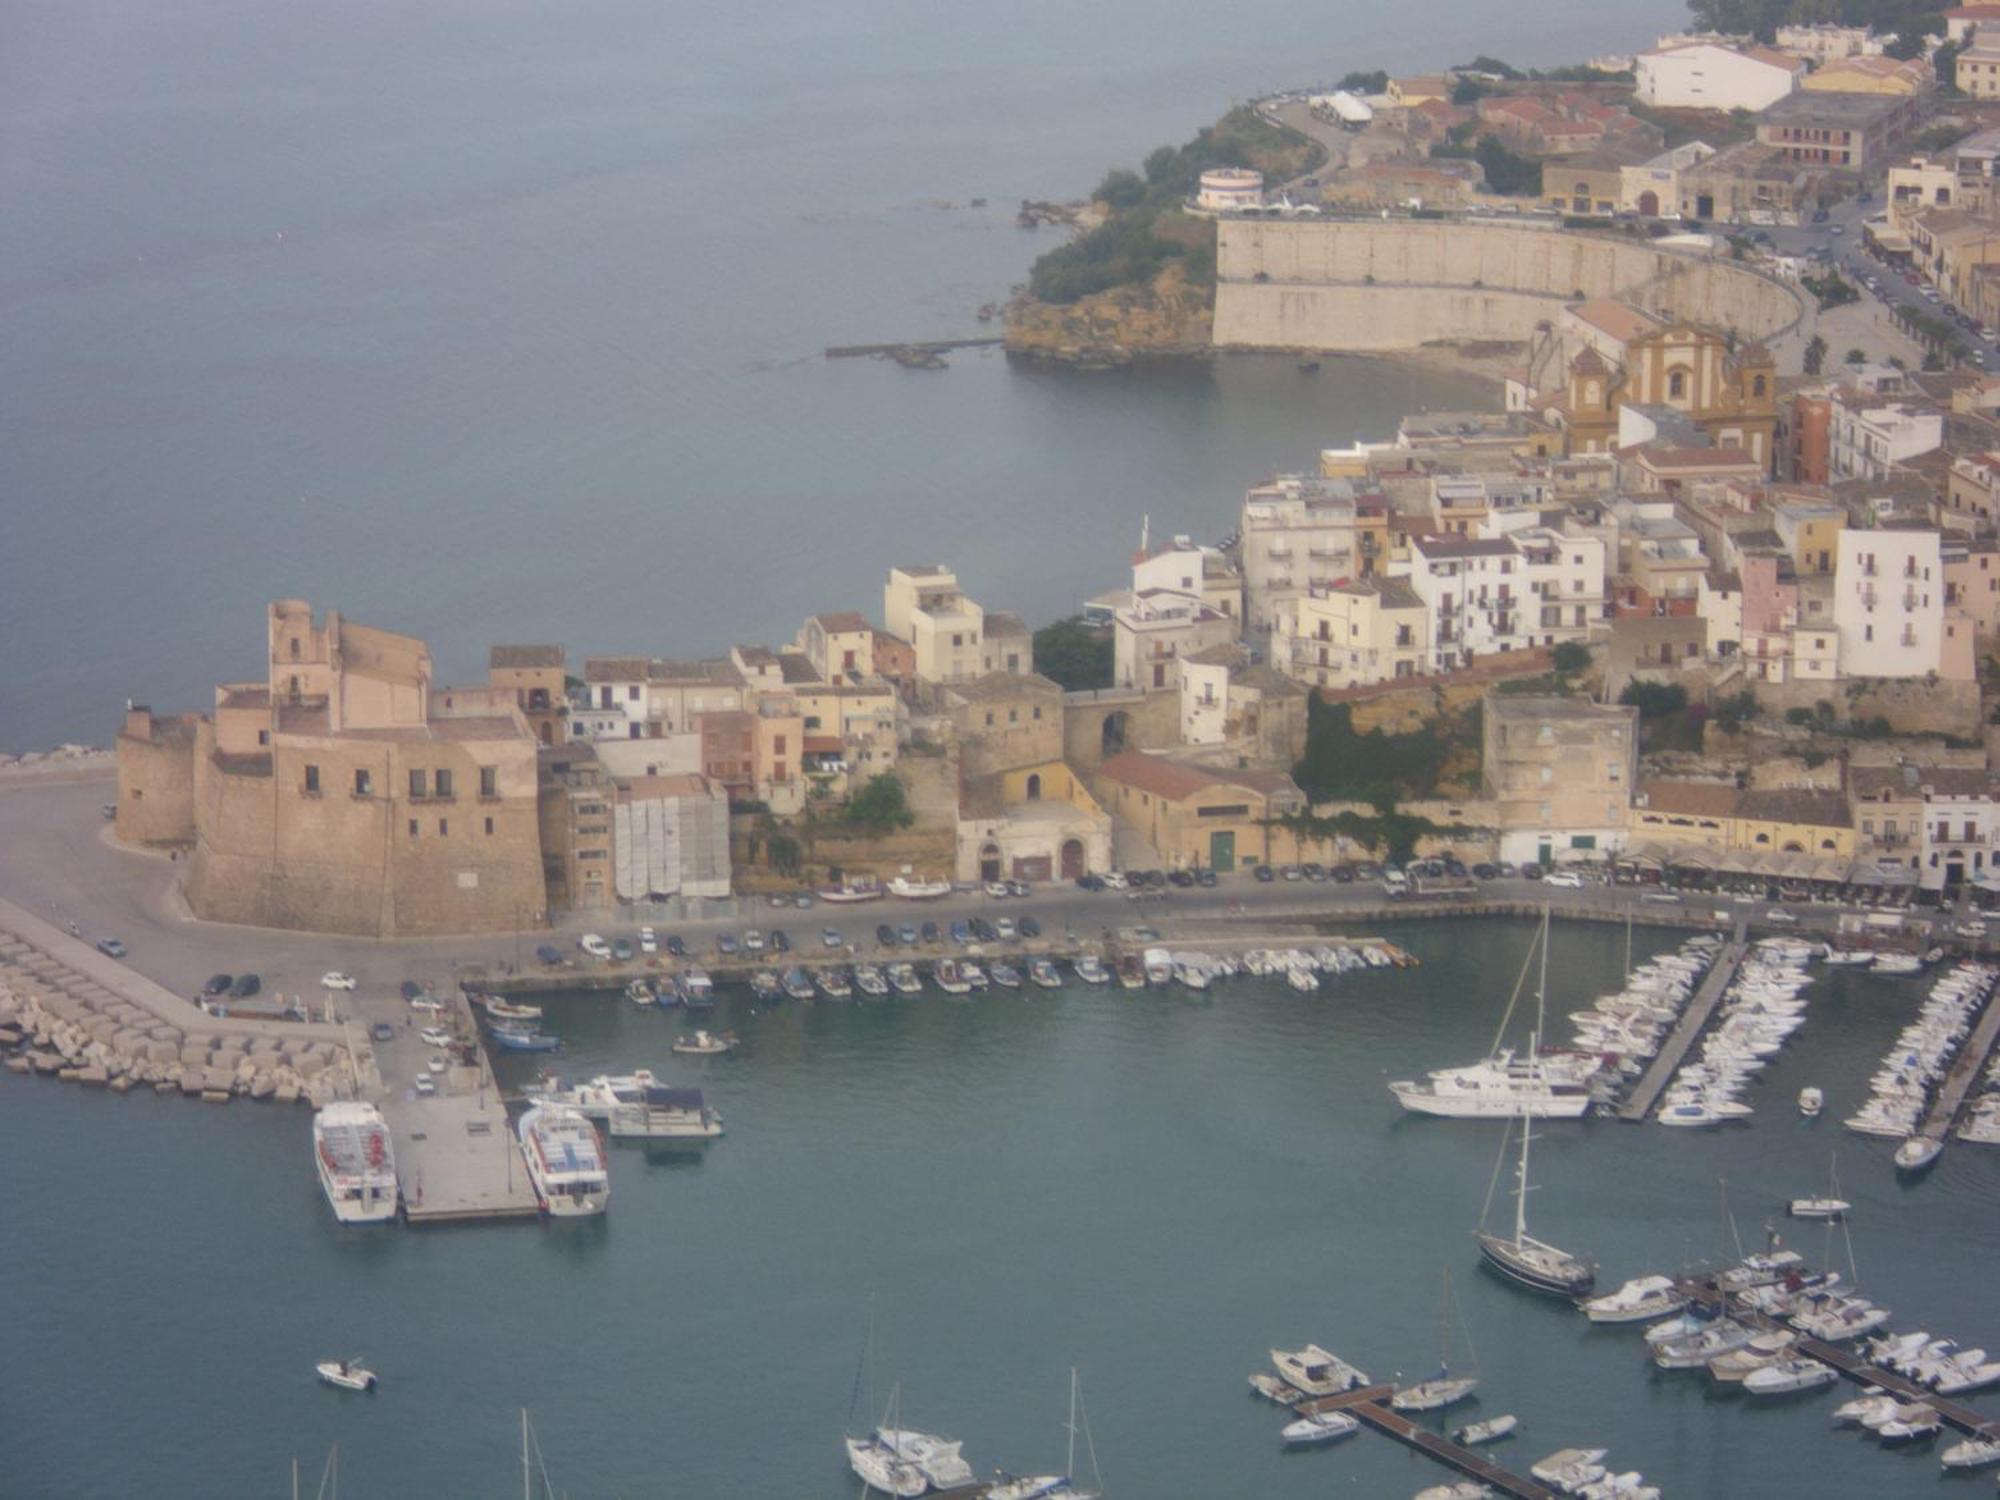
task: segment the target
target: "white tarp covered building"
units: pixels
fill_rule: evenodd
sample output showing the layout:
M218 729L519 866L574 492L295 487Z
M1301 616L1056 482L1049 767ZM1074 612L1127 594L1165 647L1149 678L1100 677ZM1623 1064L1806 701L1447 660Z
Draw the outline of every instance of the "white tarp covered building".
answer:
M660 896L725 897L732 890L727 795L704 776L676 773L617 780L613 819L613 887L620 901L643 901Z

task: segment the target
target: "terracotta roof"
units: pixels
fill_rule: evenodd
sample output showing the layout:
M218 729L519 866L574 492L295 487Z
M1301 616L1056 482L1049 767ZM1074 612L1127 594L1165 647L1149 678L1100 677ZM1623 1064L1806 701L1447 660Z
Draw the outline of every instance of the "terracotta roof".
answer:
M1590 324L1623 343L1667 325L1642 309L1612 298L1593 298L1569 309L1572 315Z
M489 668L563 668L565 661L565 649L559 645L494 645L489 652Z
M1512 541L1504 538L1485 539L1443 535L1420 535L1412 538L1412 544L1428 558L1465 558L1477 556L1512 556L1518 550Z
M1143 752L1127 750L1103 762L1098 773L1109 779L1172 801L1179 801L1215 786L1225 784L1224 779L1205 769Z
M1746 819L1823 827L1851 827L1851 816L1846 797L1839 792L1798 789L1772 790L1750 790L1742 793L1737 806L1737 816Z
M1740 793L1735 786L1723 783L1670 781L1641 779L1636 790L1646 805L1640 810L1721 819L1733 816Z
M647 658L631 656L600 656L584 658L584 679L591 682L640 681L647 679L649 666Z
M818 614L812 618L828 633L848 633L870 630L874 627L858 612L849 610Z

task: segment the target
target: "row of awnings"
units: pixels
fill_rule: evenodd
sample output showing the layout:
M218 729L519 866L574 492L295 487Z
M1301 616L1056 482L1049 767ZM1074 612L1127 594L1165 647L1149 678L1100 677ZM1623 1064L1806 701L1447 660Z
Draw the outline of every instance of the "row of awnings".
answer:
M1696 870L1716 874L1843 885L1914 886L1919 872L1899 863L1882 864L1872 859L1850 861L1842 858L1795 851L1719 849L1708 845L1651 842L1629 847L1618 858L1618 863L1636 868ZM2000 890L2000 876L1988 889Z

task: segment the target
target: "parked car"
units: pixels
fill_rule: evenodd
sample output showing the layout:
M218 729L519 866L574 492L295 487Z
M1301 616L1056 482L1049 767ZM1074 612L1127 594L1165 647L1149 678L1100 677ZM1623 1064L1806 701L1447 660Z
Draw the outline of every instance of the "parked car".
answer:
M638 933L638 944L640 951L646 954L655 954L658 950L658 939L654 928L650 926L642 926Z
M1324 866L1316 862L1305 862L1300 867L1300 873L1303 879L1310 882L1324 882L1327 878L1327 873Z
M1765 920L1780 925L1794 925L1799 920L1792 913L1782 908L1772 908L1765 913Z
M1009 896L1025 898L1031 895L1031 886L1026 880L1012 879L1005 882Z
M897 942L897 935L895 929L887 923L883 923L876 926L875 935L879 946L886 947L894 947Z
M612 957L619 962L628 961L634 957L635 953L634 946L630 939L621 936L613 941L611 948Z
M436 1096L437 1088L435 1080L431 1074L425 1072L418 1075L414 1083L414 1089L417 1095L425 1097Z
M115 959L122 959L126 954L126 949L120 940L113 937L106 937L98 939L95 946L102 953Z
M1106 873L1101 877L1103 885L1106 889L1117 891L1126 889L1129 883L1128 877L1122 872L1114 870Z
M1205 867L1195 872L1195 881L1197 885L1206 888L1215 888L1218 883L1218 877L1214 869Z
M1033 915L1025 915L1018 920L1018 930L1022 937L1031 939L1040 937L1042 929L1039 922Z
M740 946L735 934L723 933L717 936L716 943L718 953L722 956L727 957L735 956L738 952Z
M578 940L578 948L586 954L594 958L607 959L611 957L612 951L611 947L601 935L594 933L585 933Z
M1018 930L1013 919L1009 917L1001 917L994 924L996 940L1013 940L1018 934Z
M1657 904L1681 904L1682 898L1678 893L1670 890L1654 888L1642 893L1641 900Z
M1359 861L1354 866L1354 875L1359 880L1372 880L1380 878L1382 869L1380 865L1372 861Z
M1542 878L1545 885L1550 887L1581 890L1586 883L1580 873L1568 870L1552 870L1545 873Z
M973 935L970 923L963 919L953 921L949 929L952 940L958 944L965 945L973 941Z
M986 881L983 888L986 895L995 898L1004 898L1011 894L1007 885L1004 881Z
M800 892L793 899L793 904L796 909L803 910L811 909L815 903L815 898L812 892Z
M392 1041L395 1035L394 1028L389 1022L377 1022L370 1025L369 1032L372 1041L385 1042Z
M1087 892L1098 892L1107 889L1106 884L1103 878L1094 874L1087 873L1078 877L1075 883L1078 888Z
M746 931L742 939L742 946L745 951L751 953L760 953L766 948L766 935L760 930L752 928Z
M927 944L936 944L940 939L942 934L938 923L931 921L925 921L920 928L921 940Z
M1254 879L1261 883L1271 883L1276 878L1272 867L1267 864L1261 864L1255 867L1253 874Z
M994 924L981 917L973 917L968 920L974 938L984 944L998 940L998 930Z
M771 893L767 898L767 903L771 908L780 909L790 909L792 905L792 897L790 893Z
M768 945L773 952L790 952L791 946L787 933L781 929L773 929L768 936Z
M829 926L822 930L821 938L823 946L828 949L835 949L844 945L844 939L839 929Z
M1193 886L1195 882L1193 874L1187 870L1178 868L1166 874L1168 881L1177 888L1188 888Z
M1517 878L1521 872L1518 866L1511 861L1501 860L1496 865L1500 878Z
M258 974L252 972L239 975L233 983L230 993L234 998L247 998L258 993L261 988L261 980Z
M545 965L560 965L563 961L563 953L552 945L543 944L537 946L535 950L536 957Z
M227 973L219 973L210 977L203 987L203 994L211 997L224 995L228 993L234 983L234 976Z
M897 934L898 941L905 946L915 946L919 939L917 927L911 923L902 923L898 929Z
M430 1026L422 1029L419 1033L420 1039L427 1045L438 1048L449 1047L452 1043L452 1035L441 1027Z
M1329 867L1328 873L1329 879L1336 883L1348 884L1354 882L1357 877L1357 868L1352 862L1341 862Z
M669 935L665 941L666 950L672 957L685 957L687 953L685 942L679 935Z
M352 991L357 988L357 980L352 976L340 971L329 971L322 975L320 982L322 989Z

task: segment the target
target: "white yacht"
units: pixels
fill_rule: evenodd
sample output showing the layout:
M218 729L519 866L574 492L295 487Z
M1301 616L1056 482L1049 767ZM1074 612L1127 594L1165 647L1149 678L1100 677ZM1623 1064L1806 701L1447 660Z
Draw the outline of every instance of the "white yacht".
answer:
M566 1105L594 1120L608 1120L619 1106L638 1102L646 1090L656 1085L657 1080L650 1070L640 1069L625 1075L598 1075L584 1083L564 1088L558 1078L550 1080L549 1086L536 1095L538 1103Z
M845 1445L851 1469L870 1489L909 1500L927 1493L931 1482L914 1464L898 1457L873 1436L865 1438L846 1438Z
M1296 1352L1273 1348L1269 1352L1275 1369L1288 1384L1307 1396L1330 1396L1367 1386L1371 1382L1365 1373L1317 1345L1311 1344Z
M918 1431L884 1426L876 1428L875 1439L899 1459L916 1467L934 1487L945 1490L974 1482L974 1470L961 1454L962 1442Z
M1689 1300L1672 1278L1661 1274L1631 1279L1612 1293L1583 1302L1580 1306L1591 1323L1618 1324L1665 1318L1685 1308Z
M1566 1448L1551 1454L1533 1464L1529 1472L1535 1479L1572 1493L1583 1485L1602 1479L1606 1472L1601 1462L1609 1450Z
M611 1109L607 1118L609 1134L615 1138L708 1140L722 1136L725 1127L718 1111L706 1105L702 1090L649 1085Z
M1968 1470L2000 1463L2000 1430L1990 1426L1982 1429L1980 1433L1945 1449L1940 1456L1942 1466L1948 1470Z
M323 1191L338 1220L344 1223L383 1222L394 1218L398 1207L398 1191L392 1143L387 1125L373 1105L356 1101L333 1101L317 1112L313 1120L314 1158Z
M1289 1446L1304 1446L1326 1444L1350 1436L1359 1429L1358 1419L1344 1412L1335 1411L1304 1416L1286 1425L1281 1431L1282 1440Z
M542 1104L529 1109L519 1120L518 1133L530 1180L545 1212L557 1218L603 1214L609 1202L608 1169L595 1125L580 1111L560 1105Z

